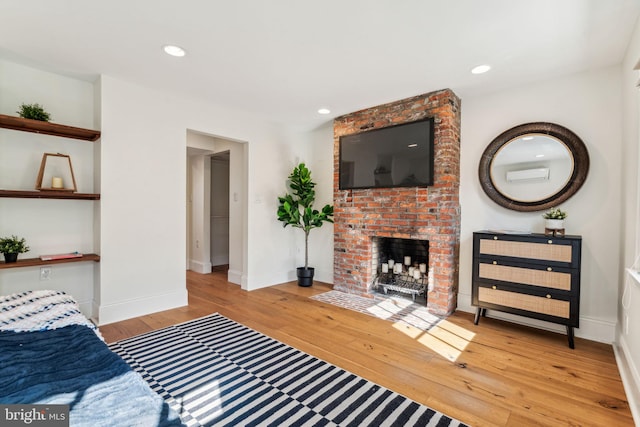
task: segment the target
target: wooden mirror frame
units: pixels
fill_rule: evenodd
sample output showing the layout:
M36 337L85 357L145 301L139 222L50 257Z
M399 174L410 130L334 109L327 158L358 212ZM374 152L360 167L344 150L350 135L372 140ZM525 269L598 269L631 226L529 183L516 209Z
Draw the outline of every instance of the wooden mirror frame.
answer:
M545 122L534 122L516 126L502 133L491 142L484 151L479 164L479 179L484 192L496 203L506 208L522 212L540 211L557 206L571 197L580 189L587 177L590 162L587 148L581 139L574 133L561 125ZM532 133L546 135L556 138L566 145L571 154L574 165L572 174L565 186L555 193L541 200L523 202L511 199L500 192L495 186L491 177L491 167L493 159L501 148L516 138Z

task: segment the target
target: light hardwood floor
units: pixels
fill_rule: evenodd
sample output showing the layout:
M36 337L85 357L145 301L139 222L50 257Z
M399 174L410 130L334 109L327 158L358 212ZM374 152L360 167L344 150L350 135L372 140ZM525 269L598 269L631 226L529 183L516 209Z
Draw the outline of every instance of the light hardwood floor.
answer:
M226 281L224 273L202 274L187 272L188 306L99 327L103 336L110 342L217 312L265 334L325 360L474 426L633 426L633 422L611 346L576 338L575 350L568 349L566 336L488 318L474 326L472 314L457 312L428 333L310 299L312 295L330 290L332 286L317 282L310 288L300 288L294 282L248 292Z

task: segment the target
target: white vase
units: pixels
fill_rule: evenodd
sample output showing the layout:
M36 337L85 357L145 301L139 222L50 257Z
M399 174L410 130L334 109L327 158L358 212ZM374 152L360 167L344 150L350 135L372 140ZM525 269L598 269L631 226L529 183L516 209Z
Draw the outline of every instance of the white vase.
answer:
M562 219L546 219L545 222L545 226L547 229L554 230L564 229L564 220Z

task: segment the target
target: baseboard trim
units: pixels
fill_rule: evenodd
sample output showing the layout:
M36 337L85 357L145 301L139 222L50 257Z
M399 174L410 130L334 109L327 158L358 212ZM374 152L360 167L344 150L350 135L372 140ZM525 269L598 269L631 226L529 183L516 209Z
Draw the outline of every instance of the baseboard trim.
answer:
M579 320L580 324L580 328L576 328L574 331L576 337L584 338L590 340L608 344L614 343L616 338L616 331L617 323L592 318L584 316L580 316ZM514 315L494 310L487 310L487 316L498 319L560 333L566 333L566 326L530 318L523 316ZM468 299L463 295L459 293L458 305L457 309L466 312L475 313L477 307L466 304L461 304L462 300L472 301L469 294Z
M188 294L186 288L179 291L121 302L113 304L99 306L97 313L97 324L102 325L116 322L153 313L188 305Z
M242 272L237 270L233 270L229 269L227 273L227 280L232 283L240 285L242 285Z
M630 352L623 336L618 332L618 340L613 346L615 357L629 405L635 424L640 426L640 375L630 356Z
M203 262L195 260L189 260L189 268L190 270L198 273L205 274L211 273L212 269L212 265L211 262Z

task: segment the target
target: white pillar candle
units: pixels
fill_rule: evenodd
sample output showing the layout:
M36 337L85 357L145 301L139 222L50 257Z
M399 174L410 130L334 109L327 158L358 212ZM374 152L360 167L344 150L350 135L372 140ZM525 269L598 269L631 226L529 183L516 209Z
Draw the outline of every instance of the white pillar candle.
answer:
M389 267L387 263L382 263L382 273L388 273L388 271Z
M394 273L396 274L400 274L402 271L402 265L400 264L394 264Z
M427 269L426 263L423 263L419 264L419 271L422 273L426 273L426 267Z
M419 280L421 277L421 272L419 270L415 270L414 269L413 274L414 279Z
M390 259L389 261L388 259L388 264L389 268L393 268L394 267L395 261Z
M414 275L415 268L413 267L409 267L408 272L409 275L412 276Z
M64 188L63 185L63 181L61 177L52 177L52 188L60 189Z
M405 256L404 259L404 263L407 267L408 266L411 264L411 257L409 256Z

